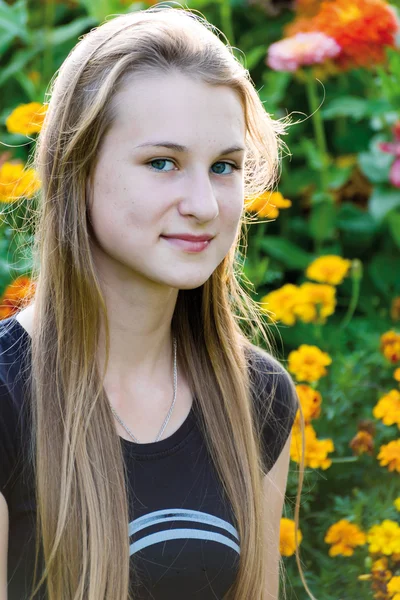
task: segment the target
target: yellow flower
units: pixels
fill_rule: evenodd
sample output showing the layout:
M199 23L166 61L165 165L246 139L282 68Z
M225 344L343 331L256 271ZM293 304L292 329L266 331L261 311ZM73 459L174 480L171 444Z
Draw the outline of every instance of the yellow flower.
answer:
M6 120L6 125L8 132L26 135L40 132L47 110L47 106L37 102L33 102L26 104L22 104L13 110Z
M290 284L283 285L283 287L273 291L263 297L260 302L261 310L264 310L272 320L281 322L287 325L294 325L295 321L294 311L295 301L299 293L297 286ZM271 310L272 315L268 314Z
M329 527L324 539L325 542L332 545L329 551L329 556L336 556L340 554L344 556L349 556L353 555L355 546L365 545L366 541L366 534L355 524L350 523L347 519L343 519Z
M332 439L318 440L314 429L310 423L305 428L305 451L304 458L305 466L308 466L312 468L321 468L325 470L330 467L332 463L331 459L327 458L328 453L333 452L335 449ZM295 426L292 431L292 435L290 453L291 459L295 462L300 463L302 452L301 429Z
M399 382L400 382L400 368L398 368L394 371L393 375L394 379Z
M303 322L314 322L322 324L326 323L326 318L334 313L336 304L336 288L330 285L317 284L306 282L299 287L299 292L296 298L294 310L294 314L300 318Z
M400 430L400 392L394 389L389 391L389 393L380 398L377 404L373 409L373 416L378 419L382 420L384 424L389 426L396 423Z
M280 525L280 554L283 556L289 556L293 555L296 549L295 538L295 523L293 520L285 518L281 518ZM299 545L302 540L302 534L299 528L297 534L297 539Z
M382 352L387 359L394 363L400 360L400 334L399 334L393 330L390 330L382 335L380 338L380 347Z
M263 193L255 198L247 198L245 202L245 207L247 211L256 213L258 217L264 217L274 219L279 216L279 209L284 209L289 208L292 204L290 200L284 198L280 192L272 192L268 191Z
M372 526L368 532L367 536L367 540L369 544L369 553L373 554L377 553L381 553L388 556L400 552L400 527L396 522L386 519L380 524Z
M340 284L349 271L351 265L351 261L335 255L326 255L318 258L311 263L306 270L306 276L310 279L323 283L334 285Z
M322 397L319 392L308 385L304 384L299 384L295 386L300 402L303 412L304 418L306 423L309 423L312 419L320 417Z
M24 171L24 166L20 163L16 163L4 162L0 168L0 202L11 202L17 200L22 197L29 198L33 196L36 191L40 188L40 183L35 170L31 168Z
M326 353L320 350L318 347L304 344L302 344L298 349L289 353L288 360L288 370L295 375L297 381L301 382L305 381L312 382L317 381L323 376L327 374L326 366L330 365L332 361L331 357Z
M393 505L394 503L395 508L399 511L400 511L400 495L399 497L395 499Z
M380 466L388 466L388 471L393 471L395 470L400 473L400 439L392 441L387 444L380 447L380 452L377 457L380 462Z
M400 600L400 576L393 576L387 584L387 590L390 596L394 600L396 600L396 595Z

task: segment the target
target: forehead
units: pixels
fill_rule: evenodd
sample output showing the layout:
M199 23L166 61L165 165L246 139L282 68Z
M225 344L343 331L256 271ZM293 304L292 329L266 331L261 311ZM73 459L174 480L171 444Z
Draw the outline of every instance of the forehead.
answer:
M206 142L210 146L231 145L243 143L245 135L245 122L243 109L238 93L226 86L213 86L178 73L168 74L134 75L115 96L112 103L115 119L110 131L112 137L118 136L121 143L125 140L137 143L160 139L170 139L191 146L200 146Z

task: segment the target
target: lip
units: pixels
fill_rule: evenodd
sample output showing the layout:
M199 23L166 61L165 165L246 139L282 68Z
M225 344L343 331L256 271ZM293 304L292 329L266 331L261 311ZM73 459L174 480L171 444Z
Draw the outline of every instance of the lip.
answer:
M159 236L172 246L179 250L184 251L190 253L198 253L204 250L211 244L212 238L207 239L203 240L195 239L195 241L176 237L164 236Z
M192 242L197 242L210 241L214 236L208 234L198 235L198 236L190 234L182 234L176 233L178 234L163 235L160 237L178 239L189 241Z

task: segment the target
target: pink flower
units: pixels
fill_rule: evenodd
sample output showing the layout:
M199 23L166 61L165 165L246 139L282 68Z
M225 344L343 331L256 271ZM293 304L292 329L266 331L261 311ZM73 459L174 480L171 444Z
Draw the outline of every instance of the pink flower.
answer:
M334 39L320 32L309 32L307 33L298 33L291 37L282 40L273 44L269 48L266 64L273 69L279 71L294 71L302 66L325 62L326 59L335 57L340 53L341 48Z
M389 177L391 184L396 187L400 189L400 121L395 124L393 128L394 140L393 142L381 142L378 147L384 152L392 154L396 157L391 167Z

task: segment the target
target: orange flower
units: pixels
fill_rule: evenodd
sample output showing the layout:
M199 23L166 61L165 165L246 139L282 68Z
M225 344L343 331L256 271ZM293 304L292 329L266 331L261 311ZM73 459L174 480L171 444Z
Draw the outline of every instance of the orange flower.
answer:
M333 61L344 69L382 63L385 58L385 47L395 47L397 33L399 26L395 11L383 0L323 0L318 11L311 19L300 16L284 30L286 35L293 35L298 32L317 31L324 33L336 40L342 51Z
M393 375L394 379L399 382L400 382L400 368L398 368L394 371Z
M373 454L374 442L372 435L366 431L358 431L349 444L349 445L352 450L354 454L358 456L364 453L371 455Z
M354 554L354 547L365 544L367 540L366 535L356 524L352 524L347 519L342 519L329 527L324 539L325 542L332 545L329 551L329 556L336 556L340 554L344 556L350 556Z
M0 303L0 319L4 319L10 317L21 308L22 304L27 300L29 300L33 297L35 289L35 285L28 276L20 276L11 283L6 289Z
M305 442L304 465L313 468L321 468L325 470L331 466L332 460L328 458L328 454L335 451L333 442L330 438L321 440L317 439L316 433L311 424L305 426ZM294 426L292 432L290 455L291 459L295 462L300 463L302 455L302 447L301 432L300 428Z
M373 416L378 419L381 419L384 424L388 426L395 424L397 424L400 430L400 391L393 389L388 392L388 393L381 397L376 405L373 409Z
M320 416L322 398L319 392L308 385L304 384L299 384L295 386L300 402L303 412L304 418L307 425L311 420Z
M22 104L13 110L6 120L6 126L9 132L12 133L27 135L40 132L42 127L47 110L47 106L37 102L32 102L27 104Z
M380 346L381 350L385 357L393 363L400 361L400 334L399 334L393 330L390 330L382 335L380 338Z
M381 445L380 451L377 458L380 462L380 466L387 466L389 471L396 471L400 473L400 439L392 441L385 445Z
M296 549L295 538L295 521L285 518L281 518L280 525L280 554L283 556L289 556L293 555ZM299 528L297 534L297 541L299 545L302 540L302 534Z

